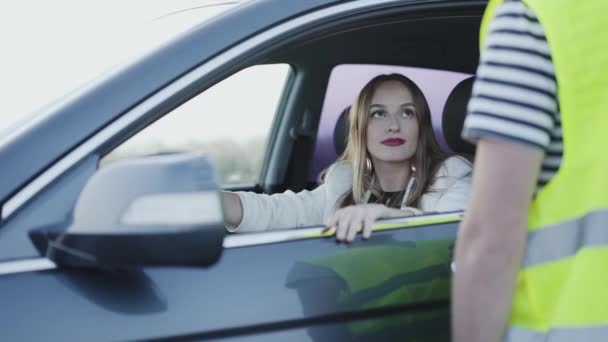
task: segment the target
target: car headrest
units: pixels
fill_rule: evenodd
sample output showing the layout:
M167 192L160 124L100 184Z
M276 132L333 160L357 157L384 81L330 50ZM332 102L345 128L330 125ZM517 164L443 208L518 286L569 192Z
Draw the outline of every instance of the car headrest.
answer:
M475 146L461 138L461 134L467 111L467 106L471 95L474 78L473 76L461 81L452 91L445 102L442 118L442 128L444 136L449 147L456 153L462 153L471 155L475 153Z
M339 117L337 121L334 129L333 140L337 156L340 156L345 150L347 142L348 130L349 130L348 123L348 118L349 112L351 107L349 106L343 110Z

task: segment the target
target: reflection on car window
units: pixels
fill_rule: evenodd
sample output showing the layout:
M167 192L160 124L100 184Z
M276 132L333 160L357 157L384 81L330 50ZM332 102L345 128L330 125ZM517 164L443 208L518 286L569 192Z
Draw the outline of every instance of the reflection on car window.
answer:
M199 152L207 154L216 164L224 185L237 184L252 184L256 182L260 171L273 118L290 68L284 64L254 66L243 70L215 85L174 110L140 132L106 156L101 162L102 166L114 160L131 157L168 152Z

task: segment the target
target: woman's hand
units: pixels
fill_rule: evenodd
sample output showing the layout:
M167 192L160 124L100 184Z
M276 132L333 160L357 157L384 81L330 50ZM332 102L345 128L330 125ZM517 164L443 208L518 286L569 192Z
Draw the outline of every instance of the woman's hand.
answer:
M344 241L348 243L353 242L357 233L362 227L363 233L363 238L368 239L371 235L373 222L381 218L401 217L414 214L413 211L394 209L381 204L361 204L346 207L338 210L326 221L326 231L333 227L336 229L336 239L339 241Z

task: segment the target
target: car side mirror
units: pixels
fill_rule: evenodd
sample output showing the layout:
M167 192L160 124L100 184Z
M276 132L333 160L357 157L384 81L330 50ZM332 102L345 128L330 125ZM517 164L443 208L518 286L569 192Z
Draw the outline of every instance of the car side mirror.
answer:
M221 199L214 167L208 159L198 154L177 153L143 157L113 162L95 173L84 187L76 203L71 222L67 225L43 228L30 231L30 238L40 253L61 266L122 268L150 266L210 266L221 256L223 240L226 233Z

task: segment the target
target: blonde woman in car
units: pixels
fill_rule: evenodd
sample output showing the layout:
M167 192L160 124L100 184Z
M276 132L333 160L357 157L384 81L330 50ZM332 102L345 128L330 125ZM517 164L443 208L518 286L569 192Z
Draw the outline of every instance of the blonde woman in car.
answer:
M230 232L252 232L320 225L336 228L336 237L338 241L352 242L359 230L365 240L370 237L373 223L380 218L392 218L430 213L463 210L467 205L471 182L471 165L465 158L458 156L449 157L442 153L433 132L428 104L419 87L408 78L398 74L378 75L365 85L359 94L349 113L349 129L345 152L320 176L322 184L312 191L305 190L297 193L291 191L270 195L247 192L223 192L223 199L226 212L226 223Z

